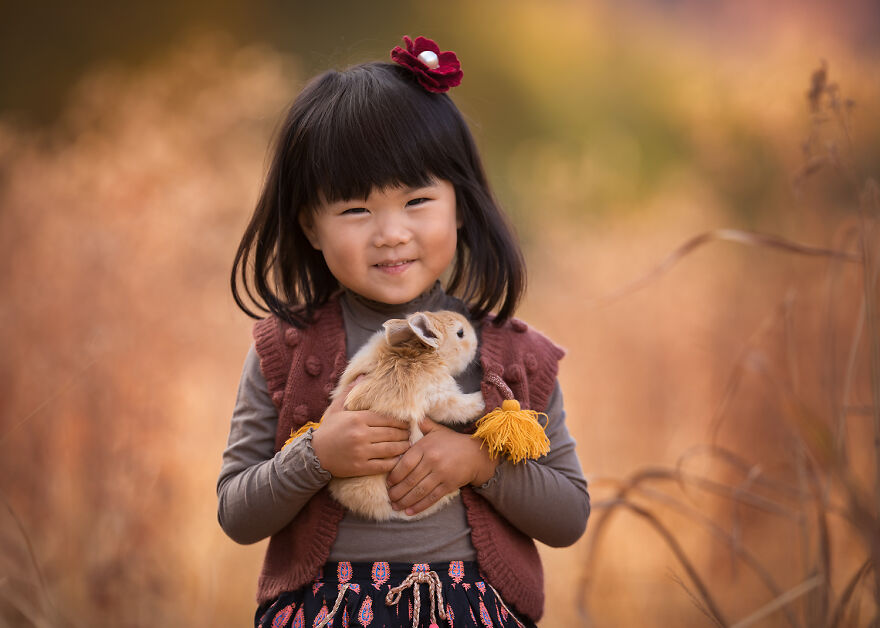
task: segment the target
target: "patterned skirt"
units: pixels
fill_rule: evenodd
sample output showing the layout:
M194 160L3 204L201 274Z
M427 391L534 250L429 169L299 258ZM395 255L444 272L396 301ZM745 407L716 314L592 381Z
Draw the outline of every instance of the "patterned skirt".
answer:
M482 578L476 562L453 561L446 563L417 564L380 562L353 563L349 562L329 563L324 566L322 576L299 590L285 593L261 606L256 612L255 623L256 628L364 628L457 627L480 628L500 627L534 628L535 624L524 616L516 615L491 585Z

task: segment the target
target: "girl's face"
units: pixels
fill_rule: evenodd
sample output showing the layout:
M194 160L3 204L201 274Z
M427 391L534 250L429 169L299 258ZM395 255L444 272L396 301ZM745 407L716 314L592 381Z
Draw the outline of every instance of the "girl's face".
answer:
M373 189L366 201L359 199L320 204L313 212L300 214L300 223L312 246L321 251L331 272L344 287L368 299L388 304L402 304L417 297L431 287L453 260L456 250L458 222L454 186L447 180L436 180L431 185L419 188L389 188L385 190Z

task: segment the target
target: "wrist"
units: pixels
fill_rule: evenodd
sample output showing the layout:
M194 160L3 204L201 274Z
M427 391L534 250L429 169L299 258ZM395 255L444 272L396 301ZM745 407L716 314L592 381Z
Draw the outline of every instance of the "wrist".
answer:
M311 435L310 443L312 451L320 467L326 471L327 467L324 464L324 460L321 455L325 453L323 447L323 439L317 430L312 430Z
M491 458L487 448L483 446L482 440L474 438L474 442L478 444L478 463L474 474L469 484L476 487L481 486L488 482L494 476L498 466L501 462L500 457Z

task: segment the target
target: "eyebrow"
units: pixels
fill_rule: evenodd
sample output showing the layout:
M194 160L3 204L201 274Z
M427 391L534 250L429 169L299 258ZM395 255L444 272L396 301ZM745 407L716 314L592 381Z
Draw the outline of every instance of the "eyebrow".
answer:
M419 186L409 186L402 188L405 193L411 193L416 191L433 187L437 186L440 182L436 179L431 179L423 185Z
M430 182L426 184L421 186L408 186L397 188L405 195L411 194L421 190L424 190L435 186L437 182ZM395 189L395 186L390 186L386 189Z

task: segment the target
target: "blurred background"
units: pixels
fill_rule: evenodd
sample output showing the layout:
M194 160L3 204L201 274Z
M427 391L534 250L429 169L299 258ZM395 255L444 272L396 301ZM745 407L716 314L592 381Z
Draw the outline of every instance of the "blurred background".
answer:
M259 192L270 140L284 109L309 77L326 68L386 57L404 34L430 36L462 59L465 80L451 95L471 124L496 194L515 222L530 266L530 288L520 315L569 350L560 371L569 421L590 486L595 508L585 537L570 549L543 548L548 594L544 626L868 625L877 615L877 418L876 243L877 189L869 182L880 170L880 6L874 0L818 1L593 0L394 2L86 2L5 5L0 38L0 626L243 626L252 621L256 580L265 545L239 546L223 535L216 521L215 483L252 322L236 309L227 286L232 257ZM768 244L753 233L773 234L811 249ZM704 246L678 247L706 233Z

